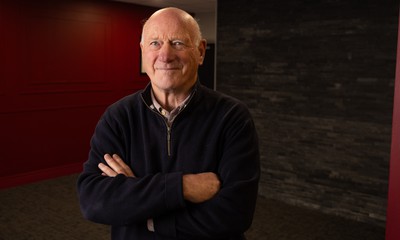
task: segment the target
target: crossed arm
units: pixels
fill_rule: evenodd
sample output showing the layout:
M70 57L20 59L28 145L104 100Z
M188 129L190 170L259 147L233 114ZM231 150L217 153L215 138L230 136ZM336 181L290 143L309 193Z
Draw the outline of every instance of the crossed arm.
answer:
M133 232L145 230L141 226L149 219L153 219L157 234L161 236L176 237L177 234L186 239L208 239L242 234L251 224L257 193L257 187L259 176L259 160L257 140L254 126L250 120L241 116L230 117L231 121L225 124L221 144L210 144L211 149L207 149L207 153L216 153L216 149L223 154L217 158L212 154L204 156L205 166L215 166L201 168L206 170L202 173L194 174L191 168L177 168L182 171L162 172L157 172L158 168L153 166L158 161L150 162L150 167L142 163L128 162L134 157L141 159L148 159L143 156L133 156L130 149L123 149L127 144L132 145L130 131L122 131L120 122L114 119L129 119L118 115L122 113L109 112L100 122L91 141L91 150L83 171L78 180L78 187L82 212L87 219L99 223L112 225L115 230L126 228ZM153 135L147 132L145 136ZM151 230L147 225L147 230Z
M211 172L203 172L205 173L191 174L187 174L183 175L182 180L182 185L183 195L184 199L193 203L201 203L206 201L210 199L215 196L218 192L220 188L221 184L219 178L215 173ZM106 161L107 165L103 163L99 163L98 166L101 171L103 176L114 177L121 173L127 177L136 178L129 166L116 154L111 155L109 154L104 154L104 160Z

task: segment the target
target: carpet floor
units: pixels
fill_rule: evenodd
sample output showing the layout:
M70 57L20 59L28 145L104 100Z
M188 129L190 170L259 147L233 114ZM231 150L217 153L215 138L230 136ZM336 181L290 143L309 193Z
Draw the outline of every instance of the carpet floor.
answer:
M110 240L110 231L108 226L92 223L84 219L80 213L76 191L76 184L77 174L1 190L0 191L0 240L81 240L86 239ZM385 240L385 229L371 225L352 221L338 217L326 215L318 212L292 206L276 201L259 197L257 204L256 211L252 226L246 234L248 240L380 240Z

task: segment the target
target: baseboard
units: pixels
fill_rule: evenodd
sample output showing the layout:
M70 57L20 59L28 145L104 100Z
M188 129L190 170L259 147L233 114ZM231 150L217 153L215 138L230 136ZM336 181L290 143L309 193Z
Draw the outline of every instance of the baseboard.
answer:
M81 172L82 170L83 163L75 163L71 164L65 165L51 168L43 169L35 171L9 176L0 177L0 189L8 188L26 184L44 180L63 176L67 175Z

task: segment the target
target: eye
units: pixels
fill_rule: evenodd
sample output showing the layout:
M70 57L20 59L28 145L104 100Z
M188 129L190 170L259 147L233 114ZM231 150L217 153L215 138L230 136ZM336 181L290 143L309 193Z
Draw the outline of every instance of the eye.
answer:
M181 41L175 40L176 41L172 41L172 45L176 46L183 45L185 44Z
M151 41L149 44L149 45L152 49L156 49L160 48L161 44L159 41Z
M184 42L179 40L175 40L171 42L171 46L176 49L179 50L181 50L185 48L186 46Z

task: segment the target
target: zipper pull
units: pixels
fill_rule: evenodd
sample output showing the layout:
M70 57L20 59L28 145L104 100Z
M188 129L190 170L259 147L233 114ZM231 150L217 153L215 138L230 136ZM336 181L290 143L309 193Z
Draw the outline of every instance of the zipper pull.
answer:
M168 126L167 129L167 151L169 158L171 155L171 127Z

